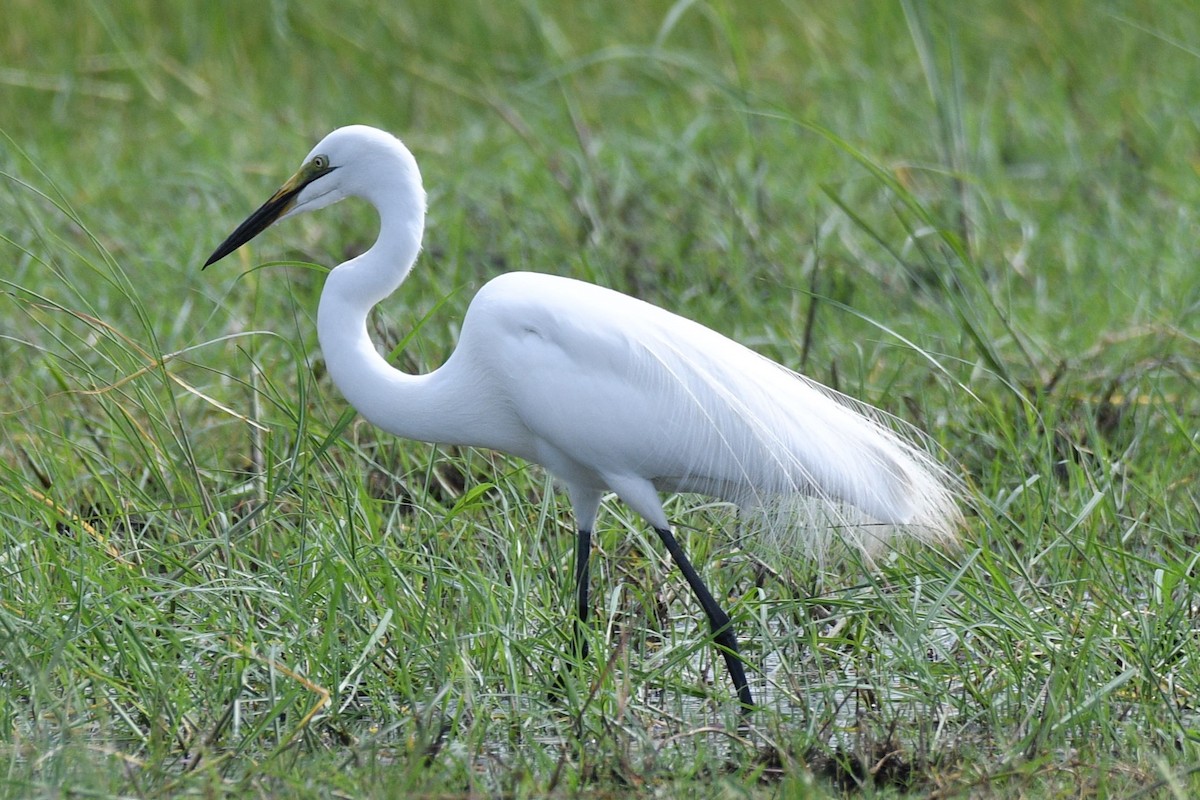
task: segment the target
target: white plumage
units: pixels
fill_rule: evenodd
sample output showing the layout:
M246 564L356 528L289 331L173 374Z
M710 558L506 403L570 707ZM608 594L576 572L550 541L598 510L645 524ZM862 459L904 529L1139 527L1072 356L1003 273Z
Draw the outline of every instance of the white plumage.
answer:
M492 448L541 464L567 487L580 533L577 566L579 621L587 616L587 550L601 495L610 489L657 530L706 610L745 708L753 704L729 622L672 537L659 492L698 492L735 503L750 517L787 526L778 510L819 503L829 517L852 527L846 538L872 548L901 528L926 541L953 541L960 519L951 480L913 439L898 433L883 414L832 392L703 326L626 295L572 279L521 271L498 276L478 291L465 316L457 348L443 366L426 375L407 375L389 365L377 352L367 332L367 313L403 283L419 254L424 226L425 196L416 162L405 146L390 134L361 125L335 130L313 149L298 172L215 251L206 266L230 253L278 219L357 195L379 209L381 233L373 248L330 272L319 303L318 334L329 373L348 401L372 423L398 436L431 442ZM823 542L828 532L815 526L808 541Z

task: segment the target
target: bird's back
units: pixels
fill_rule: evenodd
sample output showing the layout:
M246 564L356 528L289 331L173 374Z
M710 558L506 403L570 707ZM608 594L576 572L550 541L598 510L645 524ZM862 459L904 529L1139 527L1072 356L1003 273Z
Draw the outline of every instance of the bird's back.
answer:
M589 481L608 489L632 479L648 480L659 490L697 492L731 501L746 509L778 508L781 500L800 498L826 506L834 514L848 505L875 522L906 526L924 539L948 538L957 524L956 502L943 473L925 451L894 431L887 416L857 404L786 369L706 327L629 296L579 281L534 273L509 273L489 282L474 299L465 321L459 351L489 375L499 401L517 415L528 434L527 449L511 448L571 482Z

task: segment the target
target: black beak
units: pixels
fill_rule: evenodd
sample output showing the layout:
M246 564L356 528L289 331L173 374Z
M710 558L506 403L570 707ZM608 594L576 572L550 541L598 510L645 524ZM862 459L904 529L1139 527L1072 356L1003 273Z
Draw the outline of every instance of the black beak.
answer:
M310 183L335 168L327 166L315 170L311 162L294 175L259 208L241 223L216 249L204 264L204 268L218 261L252 239L276 221L293 207L299 193Z

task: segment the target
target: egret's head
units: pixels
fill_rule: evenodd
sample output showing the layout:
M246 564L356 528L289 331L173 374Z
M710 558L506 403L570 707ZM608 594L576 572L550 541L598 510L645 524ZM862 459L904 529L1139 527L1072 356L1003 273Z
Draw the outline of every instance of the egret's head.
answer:
M413 157L396 138L386 132L363 125L353 125L334 130L313 148L298 171L223 241L205 263L206 267L216 262L252 239L275 222L298 213L319 209L352 195L368 196L371 188L381 180L385 169L399 162L404 170L411 170L419 189L420 180Z

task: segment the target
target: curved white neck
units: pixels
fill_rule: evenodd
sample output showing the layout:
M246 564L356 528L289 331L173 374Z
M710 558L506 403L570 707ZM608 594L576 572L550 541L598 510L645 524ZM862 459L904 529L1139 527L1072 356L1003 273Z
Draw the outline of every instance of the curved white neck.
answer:
M367 318L371 308L396 290L408 276L419 253L424 227L425 199L417 176L405 173L404 164L396 164L394 175L382 175L377 185L383 188L365 197L376 207L380 217L380 234L374 245L365 253L335 268L328 276L320 300L317 322L318 336L329 374L349 403L375 425L406 438L448 443L446 426L452 415L439 408L445 401L436 372L425 375L408 375L390 366L377 351L367 331Z

